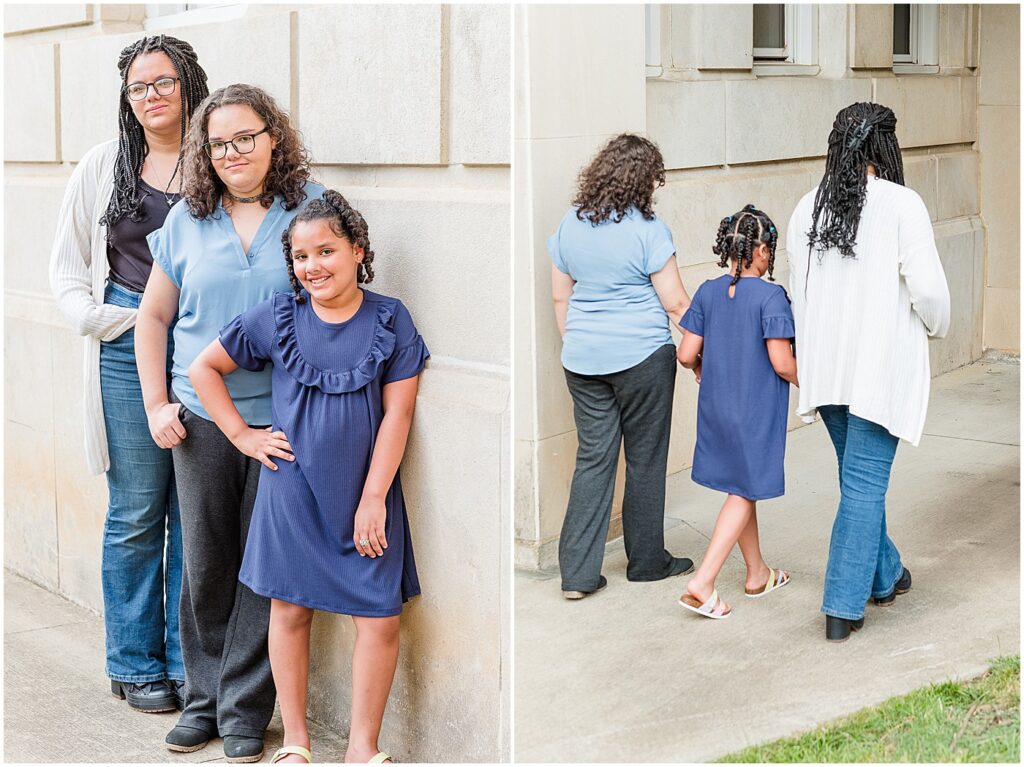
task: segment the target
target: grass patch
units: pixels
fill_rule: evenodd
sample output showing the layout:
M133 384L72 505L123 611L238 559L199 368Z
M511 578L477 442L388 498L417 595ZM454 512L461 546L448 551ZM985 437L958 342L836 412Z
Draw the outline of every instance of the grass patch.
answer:
M726 756L720 762L815 762L819 763L884 762L911 762L942 763L959 762L1018 763L1020 759L1020 659L1020 655L997 658L987 673L979 678L962 683L950 682L932 685L869 708L800 736L782 739Z

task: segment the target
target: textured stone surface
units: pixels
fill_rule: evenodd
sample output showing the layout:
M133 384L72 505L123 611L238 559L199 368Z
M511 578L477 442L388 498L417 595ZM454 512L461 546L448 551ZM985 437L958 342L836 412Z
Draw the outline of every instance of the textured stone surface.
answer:
M299 113L305 139L316 160L322 163L376 163L435 164L441 161L441 7L436 5L328 5L300 10L298 19L299 49ZM316 87L301 87L304 82Z
M55 46L48 44L20 44L16 41L7 40L4 49L5 84L4 93L4 161L21 161L52 162L60 158L57 142L57 80ZM9 13L9 7L5 7L5 14ZM31 129L24 129L30 123Z
M450 161L454 163L506 164L510 162L509 132L511 123L510 108L510 33L511 13L509 7L491 6L453 5L448 8L450 15L451 129Z
M66 26L87 24L93 21L93 5L80 3L52 4L16 3L18 4L5 4L3 10L4 34L8 35Z
M8 175L5 182L4 211L7 224L4 228L5 270L5 285L7 289L49 297L50 289L47 269L60 206L62 202L66 177L27 178ZM32 227L20 226L19 222L33 221Z
M650 139L657 143L663 155L666 170L725 164L725 130L726 106L725 101L726 87L724 82L679 82L651 79L647 86L647 132Z
M684 69L730 69L749 70L753 63L752 47L753 33L753 11L749 5L735 4L678 4L670 7L669 26L671 61L673 67Z
M855 69L862 68L891 68L893 61L893 14L891 5L856 4L849 7L852 26L849 37L852 41L850 66Z
M942 154L937 156L938 176L938 219L947 219L979 213L978 185L979 179L979 155L973 151L953 154Z
M975 306L982 300L982 286L975 283L976 262L983 260L983 252L975 249L977 241L975 234L981 227L981 222L978 218L962 219L936 227L936 243L951 296L951 318L950 329L945 338L929 340L931 374L935 376L970 363L973 359Z
M907 187L911 188L920 195L926 206L933 222L939 220L938 162L935 155L908 157L904 154L904 179Z
M984 344L985 348L1009 351L1019 353L1020 347L1020 290L1018 286L1009 286L1005 287L985 287Z
M951 111L950 106L963 103L961 86L969 91L974 83L963 84L973 77L922 75L905 75L900 77L875 80L875 99L889 107L897 114L897 137L902 148L959 143L971 140L969 126L965 124L963 113L958 114Z
M593 135L612 135L626 131L643 132L645 119L644 8L640 5L532 5L526 9L531 91L529 95L530 137L537 139Z
M981 35L982 63L979 102L985 105L1020 105L1020 7L1016 5L984 5L980 6L981 20Z
M841 646L825 643L820 603L829 533L838 496L834 453L821 423L791 432L787 449L787 496L759 505L761 544L769 563L791 570L793 584L763 600L746 600L741 595L744 566L737 550L728 559L716 586L736 614L727 622L704 621L675 605L687 578L637 584L625 582L625 556L620 544L610 546L603 570L610 586L600 594L573 604L562 599L556 574L523 574L516 577L516 757L521 762L573 760L704 762L747 746L812 729L824 722L928 684L982 673L991 659L1019 646L1019 365L1015 362L972 365L935 380L922 446L898 450L889 491L889 529L914 577L914 589L889 608L867 607L865 628ZM668 481L668 549L700 559L722 502L722 494L695 485L683 471ZM947 586L951 578L961 585L959 599L950 601ZM996 609L978 612L976 604L992 604ZM786 637L784 642L766 642L765 637Z
M825 80L810 78L786 78L728 81L726 98L727 158L728 163L758 162L823 155L827 148L827 137L837 112L852 103L871 100L871 82L863 79Z

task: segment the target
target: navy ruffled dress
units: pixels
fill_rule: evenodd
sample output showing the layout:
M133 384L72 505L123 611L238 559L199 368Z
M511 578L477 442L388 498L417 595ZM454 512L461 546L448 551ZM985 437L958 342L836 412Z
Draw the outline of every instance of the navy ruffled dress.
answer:
M257 594L317 609L356 616L379 617L400 614L403 602L420 593L399 473L386 496L386 533L388 548L378 558L360 557L353 541L354 521L383 414L382 391L385 384L413 377L421 371L430 353L401 301L363 290L363 302L353 317L344 323L326 323L314 313L307 293L305 303L298 303L293 295L279 293L233 320L220 331L220 342L239 367L255 371L272 362L272 429L283 431L293 448L295 462L276 459L277 472L263 467L239 578Z
M728 294L732 276L726 275L704 282L694 294L691 305L679 325L703 339L701 382L698 395L697 434L691 477L698 484L754 501L782 496L785 491L784 470L789 384L777 375L768 356L765 340L773 338L795 339L795 325L789 299L782 287L752 276L739 279L733 299Z

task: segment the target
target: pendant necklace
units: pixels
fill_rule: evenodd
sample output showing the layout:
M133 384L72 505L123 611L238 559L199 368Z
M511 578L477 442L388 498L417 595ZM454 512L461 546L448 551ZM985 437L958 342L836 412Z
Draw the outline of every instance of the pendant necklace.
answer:
M180 155L173 171L170 179L166 185L163 185L156 171L155 164L151 164L151 170L159 185L165 186L162 193L169 208L173 207L175 203L173 196L178 193L169 193L168 191L179 169L182 159Z

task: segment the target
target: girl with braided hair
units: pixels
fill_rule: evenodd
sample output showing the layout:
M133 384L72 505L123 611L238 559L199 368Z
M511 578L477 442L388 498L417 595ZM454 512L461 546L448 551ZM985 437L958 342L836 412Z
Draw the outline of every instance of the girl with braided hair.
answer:
M680 324L685 333L677 351L679 363L700 373L696 443L691 475L694 482L727 494L703 560L678 603L703 617L722 620L731 614L731 607L719 597L714 583L727 557L738 542L747 568L745 594L754 599L789 583L789 572L766 565L760 551L756 502L785 494L784 465L789 384L797 384L796 362L791 344L796 332L786 290L759 279L766 274L772 282L778 231L768 215L749 204L740 211L721 220L713 252L720 257L719 266L730 267L730 273L701 284Z
M245 443L236 447L218 428L200 400L188 376L188 367L228 321L289 287L288 271L279 253L280 236L308 200L319 196L325 189L310 179L309 156L288 116L268 93L252 85L234 84L216 90L195 108L185 146L182 188L184 203L171 210L162 228L148 235L154 263L140 308L136 334L139 375L153 442L172 453L180 505L184 561L181 594L181 641L186 674L186 704L178 722L165 738L167 748L184 753L198 750L220 734L227 759L236 762L258 761L262 757L264 733L273 713L275 692L266 646L271 602L237 581L263 458L279 454L280 436L264 429L272 420L270 370L238 370L226 381L232 402L247 424L258 428L245 431ZM169 327L174 329L170 388L163 367Z
M359 287L373 280L372 257L366 222L339 192L327 191L293 219L281 238L294 294L279 293L232 320L194 362L189 371L197 393L217 425L244 453L248 436L254 441L270 438L278 463L261 456L264 464L239 579L256 593L271 598L269 650L284 726L284 745L273 761L311 761L306 714L310 630L314 609L353 616L356 632L352 669L352 716L346 761L383 761L390 758L378 750L377 740L397 661L401 604L420 593L399 473L414 410L419 375L430 353L402 302ZM273 365L273 418L270 437L248 426L232 403L223 378L237 369L260 370L269 362Z
M103 533L102 572L107 673L112 691L132 708L146 712L167 711L182 706L184 672L179 639L178 613L182 566L181 532L171 456L150 441L137 369L134 345L136 314L154 261L145 236L160 227L180 196L182 147L191 112L207 94L207 77L189 43L166 35L142 38L122 50L117 64L120 76L119 137L89 150L77 165L65 192L50 262L50 282L59 308L85 340L85 384L86 458L91 473L106 472L109 502ZM170 360L165 358L161 370L166 379Z
M881 104L856 103L838 112L829 137L825 173L819 186L803 197L790 219L787 241L801 380L797 413L808 423L820 413L837 453L841 498L832 531L822 608L826 616L826 640L843 641L863 626L866 602L887 605L910 588L911 576L887 531L885 500L893 459L900 438L917 446L923 430L930 387L928 337L944 337L950 324L950 299L928 212L921 198L905 186L894 112Z
M561 359L572 403L579 444L566 514L558 544L563 597L576 600L603 589L607 582L601 571L609 525L620 446L624 445L627 468L622 510L628 581L654 581L692 571L692 559L673 556L664 546L665 482L676 366L668 320L678 322L690 301L680 277L671 231L653 212L653 194L666 178L662 156L656 145L641 136L622 134L610 140L580 174L577 195L547 244L552 260L552 289L556 321L563 340Z

